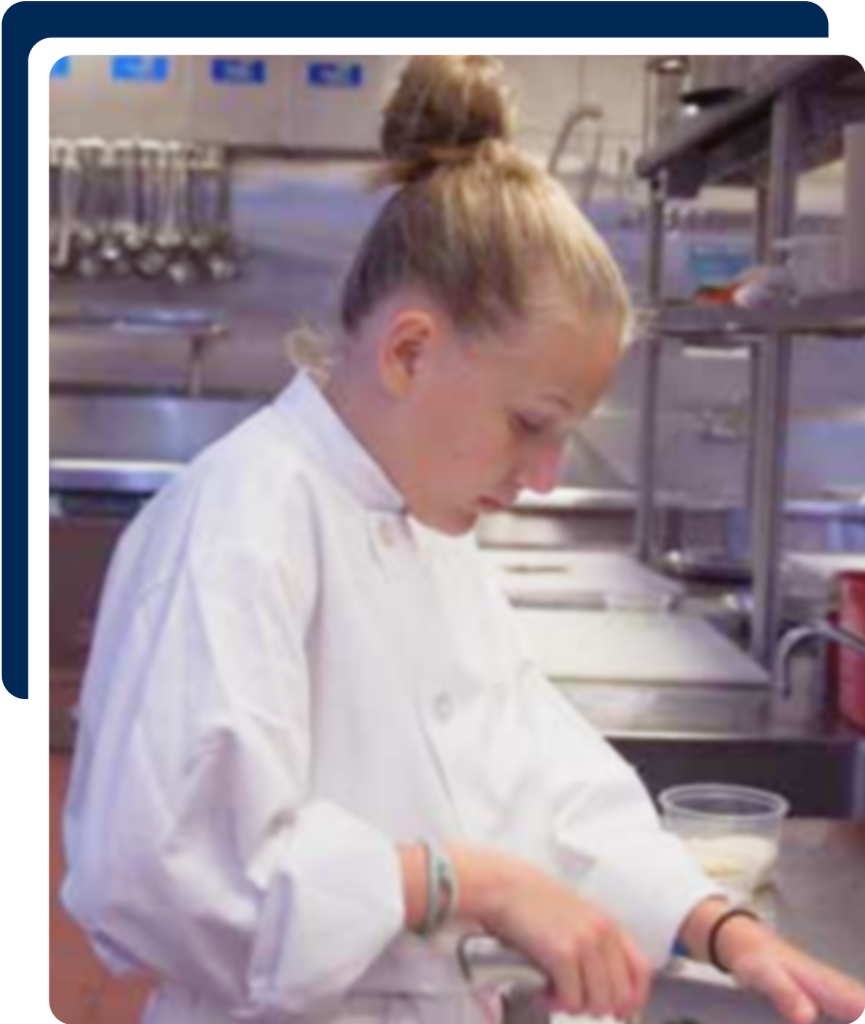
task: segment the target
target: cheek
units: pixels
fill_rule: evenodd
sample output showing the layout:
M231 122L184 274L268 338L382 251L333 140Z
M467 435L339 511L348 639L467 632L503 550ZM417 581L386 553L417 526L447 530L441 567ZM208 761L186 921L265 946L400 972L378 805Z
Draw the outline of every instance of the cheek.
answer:
M477 480L496 480L508 474L512 460L511 446L509 432L488 428L480 430L475 423L473 430L466 430L454 434L454 442L450 452L453 463L463 475L470 475Z
M436 485L446 490L462 491L499 483L511 474L514 440L507 420L496 403L480 388L473 386L474 382L463 381L450 390L429 412L424 448L426 469L436 478Z

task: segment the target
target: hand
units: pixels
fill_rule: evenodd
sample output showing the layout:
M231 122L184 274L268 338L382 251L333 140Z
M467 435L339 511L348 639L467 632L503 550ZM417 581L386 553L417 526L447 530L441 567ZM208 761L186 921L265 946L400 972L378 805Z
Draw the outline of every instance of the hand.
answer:
M573 1014L585 1013L597 1017L612 1015L623 1020L641 1008L648 998L653 967L631 938L607 915L528 863L488 853L455 849L453 855L462 886L483 871L490 884L474 887L474 892L485 894L474 906L477 922L498 939L521 950L553 980L552 1008Z
M736 918L724 925L720 934L717 948L720 959L742 986L765 995L790 1024L812 1024L821 1013L844 1024L857 1021L865 1009L865 988L853 979L810 956L784 940L763 925L745 918Z

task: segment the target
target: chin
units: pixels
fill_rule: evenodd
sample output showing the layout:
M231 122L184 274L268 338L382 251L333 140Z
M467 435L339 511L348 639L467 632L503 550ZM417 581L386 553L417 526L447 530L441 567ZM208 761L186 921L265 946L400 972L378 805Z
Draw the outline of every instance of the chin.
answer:
M465 536L471 533L474 529L478 519L478 516L464 516L459 524L453 523L446 527L443 527L441 532L453 537Z
M449 536L456 537L463 536L470 533L474 529L479 517L476 513L451 511L435 513L415 514L415 518L425 526L431 529Z

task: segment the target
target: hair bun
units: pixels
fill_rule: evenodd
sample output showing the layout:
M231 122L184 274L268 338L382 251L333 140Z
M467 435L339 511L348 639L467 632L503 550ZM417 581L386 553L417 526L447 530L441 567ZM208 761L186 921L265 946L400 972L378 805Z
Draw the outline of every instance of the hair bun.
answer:
M429 165L469 158L485 143L510 140L513 128L513 111L509 95L502 80L502 66L496 59L483 56L414 56L406 65L394 92L385 108L381 139L383 153L389 160L400 164ZM413 175L397 174L404 178Z

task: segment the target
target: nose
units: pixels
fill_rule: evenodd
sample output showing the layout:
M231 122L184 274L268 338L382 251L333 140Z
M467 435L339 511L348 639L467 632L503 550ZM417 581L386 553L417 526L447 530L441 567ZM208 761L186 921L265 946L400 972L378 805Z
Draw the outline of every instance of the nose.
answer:
M540 447L531 453L523 466L518 479L520 487L544 494L548 493L557 485L566 443L564 440L556 440Z

